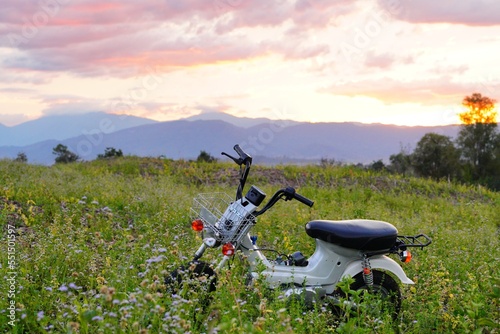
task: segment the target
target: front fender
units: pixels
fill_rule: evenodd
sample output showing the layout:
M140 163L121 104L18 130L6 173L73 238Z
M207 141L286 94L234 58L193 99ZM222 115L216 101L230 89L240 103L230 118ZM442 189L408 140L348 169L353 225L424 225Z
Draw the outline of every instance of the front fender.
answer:
M396 276L403 284L415 284L412 280L408 278L399 264L398 264L392 259L386 256L374 258L370 259L371 268L384 270L390 272ZM349 276L353 277L362 271L362 261L354 261L348 265L343 274L342 278Z

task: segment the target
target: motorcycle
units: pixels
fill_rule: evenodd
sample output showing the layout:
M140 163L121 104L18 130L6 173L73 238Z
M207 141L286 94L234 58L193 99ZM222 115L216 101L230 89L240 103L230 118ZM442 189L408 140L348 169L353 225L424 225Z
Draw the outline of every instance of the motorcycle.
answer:
M270 250L259 248L256 236L250 234L251 229L256 225L258 217L265 213L281 200L287 201L296 200L311 208L314 202L296 192L294 188L288 187L278 190L263 207L259 209L267 195L256 186L251 186L243 197L243 192L252 163L252 157L237 144L233 148L239 156L234 157L224 152L221 154L233 160L240 167L239 182L235 199L220 193L199 194L194 200L191 210L193 218L191 225L192 229L202 233L202 243L189 264L172 272L166 280L168 286L185 284L186 272L190 278L208 277L208 292L216 290L217 273L237 254L243 254L250 266L248 285L260 277L264 279L271 290L279 289L284 298L298 299L310 306L318 302L328 302L333 305L340 305L342 298L342 294L337 284L347 277L354 280L350 286L350 290L365 290L382 296L392 304L394 315L399 312L401 304L401 294L399 282L403 284L415 284L407 276L400 265L387 255L394 254L404 263L410 262L412 255L408 248L417 247L421 249L431 244L432 240L425 234L410 236L398 235L398 231L392 224L383 221L362 219L337 221L329 220L315 220L305 223L305 233L316 241L315 252L307 259L300 251L289 255L280 255L275 259L268 259L263 253ZM222 258L215 268L200 260L208 248L221 248Z

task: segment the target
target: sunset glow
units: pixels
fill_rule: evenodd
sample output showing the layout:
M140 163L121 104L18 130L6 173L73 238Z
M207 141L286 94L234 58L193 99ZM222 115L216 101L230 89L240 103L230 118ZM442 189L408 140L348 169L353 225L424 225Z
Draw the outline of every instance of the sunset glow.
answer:
M98 111L131 114L163 121L177 119L205 112L219 111L245 117L263 117L314 122L355 122L406 125L438 125L459 123L463 97L477 92L496 100L500 100L500 68L497 63L500 52L500 3L486 0L443 1L379 0L285 0L281 1L251 0L147 0L143 1L49 0L38 2L27 0L4 0L0 14L0 123L9 126L46 115Z

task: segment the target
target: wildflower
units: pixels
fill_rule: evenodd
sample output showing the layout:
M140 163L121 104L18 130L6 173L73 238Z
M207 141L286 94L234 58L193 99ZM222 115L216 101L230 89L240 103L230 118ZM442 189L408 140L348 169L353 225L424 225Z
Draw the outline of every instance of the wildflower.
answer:
M53 291L52 287L46 287L45 290L51 292Z
M80 324L76 322L70 322L69 324L71 328L74 332L78 332L80 327Z
M44 318L44 311L39 311L37 314L37 321L39 321Z
M62 285L58 290L62 292L64 292L68 291L68 287L66 285Z
M94 316L92 319L92 321L102 321L103 319L103 317L99 316Z
M106 282L105 278L104 278L100 276L99 275L96 279L97 283L102 285L102 284L106 283Z
M166 257L164 255L160 255L160 256L149 258L151 259L146 260L147 263L151 263L160 262Z
M69 286L69 288L76 290L80 289L82 287L78 287L75 283L70 283Z
M102 285L104 286L101 286L100 291L101 294L108 294L109 290L108 292L108 287L106 285Z
M160 248L159 247L158 252L163 253L164 253L168 250L165 248Z

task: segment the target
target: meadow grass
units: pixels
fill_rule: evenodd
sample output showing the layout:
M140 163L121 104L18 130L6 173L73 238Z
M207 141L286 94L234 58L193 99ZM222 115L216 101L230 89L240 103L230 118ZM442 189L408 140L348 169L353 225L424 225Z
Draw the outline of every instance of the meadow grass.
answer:
M283 186L295 186L298 192L316 201L314 207L309 208L297 202L281 202L260 218L252 233L258 236L260 245L289 253L299 250L309 257L314 251L314 241L304 233L304 224L311 219L329 219L334 220L360 218L383 220L394 224L401 234L427 233L433 240L432 245L422 250L415 250L413 262L402 265L406 273L417 284L403 287L402 311L395 321L387 314L374 314L368 310L335 318L322 306L309 310L282 299L268 290L262 279L249 288L245 284L247 269L244 261L233 260L230 268L221 272L209 306L201 307L195 295L188 299L181 293L172 295L165 290L164 277L175 268L191 260L202 239L190 229L189 208L196 193L222 191L233 196L237 183L237 167L226 163L201 163L144 158L128 157L118 159L49 166L30 165L6 160L0 162L1 283L0 332L25 333L187 333L374 333L498 333L500 314L500 195L483 188L371 172L353 167L287 166L270 167L254 166L247 184L256 184L269 195ZM206 253L205 261L216 262L219 256L219 249ZM9 318L11 301L15 304L14 322ZM7 262L11 255L16 263Z

